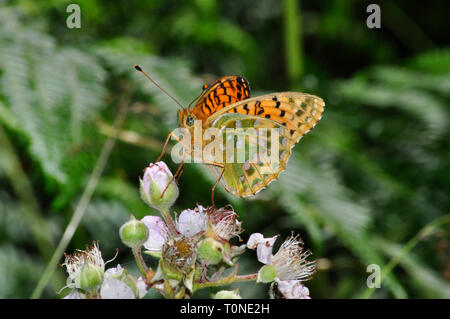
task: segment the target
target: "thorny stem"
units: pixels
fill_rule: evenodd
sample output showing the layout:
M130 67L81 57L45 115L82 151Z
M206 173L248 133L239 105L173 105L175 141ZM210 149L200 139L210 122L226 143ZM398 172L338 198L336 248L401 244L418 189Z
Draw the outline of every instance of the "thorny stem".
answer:
M235 282L256 281L257 277L257 273L245 275L236 275L237 273L237 265L236 264L235 268L232 273L228 276L215 281L199 282L194 282L194 291L196 290L205 288L210 287L214 287L227 285Z
M148 268L142 256L141 251L141 246L132 248L132 251L134 256L139 270L143 276L145 278L146 278L148 270Z

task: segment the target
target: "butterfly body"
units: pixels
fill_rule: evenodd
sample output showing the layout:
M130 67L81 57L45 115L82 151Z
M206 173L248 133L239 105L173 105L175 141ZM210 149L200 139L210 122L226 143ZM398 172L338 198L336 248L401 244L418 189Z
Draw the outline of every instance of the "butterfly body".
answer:
M179 110L179 127L189 129L194 139L194 122L200 120L203 132L209 128L226 129L262 129L267 130L276 129L277 135L261 137L266 142L265 151L276 137L279 147L276 166L257 158L248 158L242 163L234 161L213 161L207 164L218 177L226 190L238 197L252 196L264 188L271 182L277 179L279 174L285 169L293 146L297 144L300 139L314 127L321 118L325 105L322 99L313 95L296 92L285 92L273 93L250 98L250 87L247 80L240 76L224 76L209 86L204 86L204 92L192 109ZM259 139L256 145L252 145L261 149L261 143ZM247 155L247 149L243 146ZM202 144L203 149L206 144Z

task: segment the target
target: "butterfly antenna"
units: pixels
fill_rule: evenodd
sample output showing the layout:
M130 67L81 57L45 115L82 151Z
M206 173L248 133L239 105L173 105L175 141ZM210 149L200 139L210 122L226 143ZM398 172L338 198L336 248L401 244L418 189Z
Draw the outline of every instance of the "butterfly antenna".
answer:
M188 106L189 109L192 104L193 103L201 97L204 93L207 88L206 88L204 89L203 89L199 96L196 97Z
M183 105L179 102L171 95L157 84L152 78L145 73L139 65L135 64L134 67L135 69L143 74L156 86L168 96L174 101L183 109L184 109Z

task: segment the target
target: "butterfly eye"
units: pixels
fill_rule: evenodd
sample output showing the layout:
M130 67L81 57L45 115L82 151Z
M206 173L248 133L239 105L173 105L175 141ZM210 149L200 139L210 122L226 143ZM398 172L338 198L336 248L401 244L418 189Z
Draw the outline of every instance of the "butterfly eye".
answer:
M186 124L189 126L193 126L194 124L195 119L194 118L192 115L189 115L186 120Z

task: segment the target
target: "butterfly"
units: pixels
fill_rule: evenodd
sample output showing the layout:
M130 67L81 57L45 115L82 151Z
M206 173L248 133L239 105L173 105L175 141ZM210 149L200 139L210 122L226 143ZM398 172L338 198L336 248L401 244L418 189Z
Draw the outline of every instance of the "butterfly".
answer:
M200 120L203 133L209 128L216 128L220 130L241 128L267 129L268 136L262 137L267 142L265 147L269 148L271 142L270 129L278 129L277 137L279 146L277 166L270 163L257 159L248 159L242 163L236 162L204 162L218 178L213 187L213 192L219 181L228 192L238 197L246 197L254 195L278 178L279 174L285 169L293 147L298 143L300 139L314 127L322 117L325 104L322 98L313 95L297 92L282 92L263 95L256 97L250 97L250 86L244 76L230 75L222 77L210 85L204 85L202 93L192 108L184 108L178 111L178 117L179 127L188 129L193 137L194 123ZM206 144L202 144L203 149Z
M293 146L307 133L314 127L321 118L324 108L324 101L319 97L307 94L295 92L288 92L274 93L250 98L250 87L248 82L244 77L234 75L222 77L209 86L204 86L205 91L192 109L179 110L179 127L191 128L195 120L201 120L203 130L210 127L223 128L280 128L279 168L275 170L271 170L268 163L251 162L249 158L243 163L220 163L208 165L227 191L238 197L252 196L264 188L271 182L277 178L281 171L285 169Z

